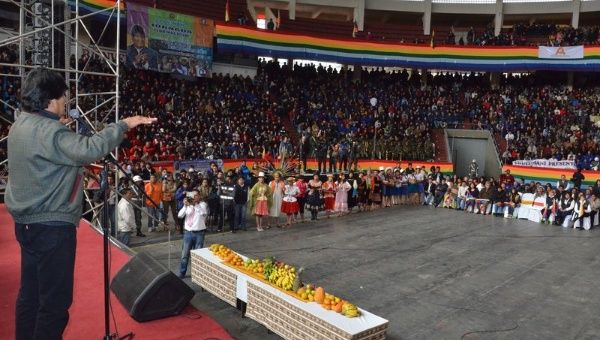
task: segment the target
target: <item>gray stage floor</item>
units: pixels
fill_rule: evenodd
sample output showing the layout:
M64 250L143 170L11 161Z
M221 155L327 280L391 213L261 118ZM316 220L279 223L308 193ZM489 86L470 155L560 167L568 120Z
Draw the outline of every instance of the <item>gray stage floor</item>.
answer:
M272 229L261 233L254 231L208 235L205 244L222 243L243 254L253 257L275 256L286 262L305 267L304 281L317 284L365 309L389 320L388 339L600 339L600 296L597 292L600 281L600 234L595 231L580 231L516 220L469 214L450 210L425 207L395 207L368 213L361 213L296 225L287 230ZM186 280L198 292L192 304L218 321L237 339L276 339L275 335L267 335L265 328L248 319L240 319L238 311ZM136 247L134 251L150 251L166 265L169 251L172 252L171 268L176 270L179 258L180 241Z

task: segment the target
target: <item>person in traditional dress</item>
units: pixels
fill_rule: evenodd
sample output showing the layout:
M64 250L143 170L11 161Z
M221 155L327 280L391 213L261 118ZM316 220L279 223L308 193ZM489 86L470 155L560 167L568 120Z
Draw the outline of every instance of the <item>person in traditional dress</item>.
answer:
M357 202L357 181L353 171L351 170L348 175L348 179L347 180L351 187L351 190L348 191L347 194L348 212L351 212L354 206L356 206Z
M297 199L297 195L299 194L299 190L295 183L295 177L289 177L285 185L284 190L284 196L282 200L281 212L286 214L287 218L286 227L290 227L292 224L292 217L298 213L299 209Z
M298 204L299 211L301 221L303 222L304 220L305 205L307 196L308 187L306 183L303 178L299 177L295 183L296 187L297 187L299 192L297 196L296 196ZM297 219L297 217L298 213L296 213L293 219Z
M254 185L250 191L249 198L249 208L251 212L255 215L257 228L259 232L264 230L262 226L263 217L269 216L269 210L272 203L272 194L269 186L265 181L265 176L263 172L259 172L258 178L258 182Z
M571 215L572 215L575 204L574 200L571 197L571 196L570 192L566 191L562 196L561 200L560 201L559 208L557 216L558 223L563 224L564 224L564 221L568 219L570 222Z
M383 192L382 205L385 207L391 207L392 203L393 191L395 187L394 185L393 178L392 170L389 166L384 172L380 173L382 181L383 187Z
M278 172L273 172L273 180L269 184L272 194L272 204L269 211L270 220L266 228L269 229L272 224L278 227L280 222L281 207L285 189L285 183L281 178L281 174Z
M424 202L425 198L425 194L424 191L427 175L426 171L424 166L417 166L416 170L415 177L417 183L419 195L419 203Z
M549 223L547 224L553 223L556 219L559 201L556 197L555 190L551 189L546 197L545 205L542 211L542 217L539 223Z
M393 181L393 204L395 205L399 205L401 200L402 176L402 174L399 167L394 170Z
M338 181L334 184L335 194L335 198L334 211L340 213L340 215L344 214L348 212L348 206L347 201L348 197L348 193L353 187L347 182L344 172L340 173Z
M309 181L307 195L306 204L305 208L311 212L311 220L317 220L318 210L322 209L323 205L321 195L322 183L320 179L318 174L314 174L312 179Z
M357 186L356 188L357 194L357 203L359 212L367 209L368 205L369 190L367 185L368 183L367 175L363 172L361 172L356 182Z
M415 176L415 172L414 171L411 173L407 173L406 178L407 176L408 186L408 199L410 204L413 205L418 205L420 197L418 184Z
M580 192L578 198L575 203L574 211L572 219L573 223L573 229L582 228L586 230L591 230L591 221L590 214L592 210L590 205L583 192Z
M328 179L322 186L324 201L324 208L328 219L330 217L330 213L334 211L335 205L335 184L333 180L334 177L333 174L328 174Z
M371 178L371 184L369 198L372 203L372 207L371 208L373 209L381 207L382 197L381 199L382 188L382 184L379 175L379 171L375 170L372 175Z
M400 182L400 202L403 206L404 205L408 203L408 175L404 169L400 169L400 175L401 173Z

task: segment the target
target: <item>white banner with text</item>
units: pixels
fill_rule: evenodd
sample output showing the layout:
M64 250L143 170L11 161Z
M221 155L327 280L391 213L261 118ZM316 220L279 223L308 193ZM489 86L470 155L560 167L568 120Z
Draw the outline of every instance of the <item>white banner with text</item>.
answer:
M538 46L538 58L545 59L584 59L584 46L564 46L556 47L542 46Z
M566 169L571 169L575 170L576 168L575 161L571 160L563 160L557 161L559 160L539 159L533 159L531 160L516 160L512 162L512 165L520 166L535 167L545 168Z

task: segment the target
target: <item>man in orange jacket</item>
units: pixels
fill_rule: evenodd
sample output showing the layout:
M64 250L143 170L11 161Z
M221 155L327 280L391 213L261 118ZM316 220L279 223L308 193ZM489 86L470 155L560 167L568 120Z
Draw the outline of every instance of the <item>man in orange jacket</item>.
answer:
M145 184L145 191L150 199L146 199L146 203L147 211L149 215L148 222L148 232L153 232L157 230L158 224L160 220L159 205L161 201L162 195L162 184L157 181L156 175L152 174L149 182Z

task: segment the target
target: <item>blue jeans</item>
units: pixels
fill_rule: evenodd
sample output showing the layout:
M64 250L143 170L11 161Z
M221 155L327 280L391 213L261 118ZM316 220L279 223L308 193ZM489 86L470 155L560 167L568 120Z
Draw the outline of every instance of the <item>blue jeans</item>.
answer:
M19 340L32 339L61 339L69 318L68 310L72 303L76 240L76 227L67 223L62 225L24 224L15 223L15 233L21 249L21 282L16 304L16 330L15 339Z
M235 229L246 229L246 204L236 204L235 207L235 221L234 225Z
M186 275L190 254L191 250L199 249L203 247L204 241L205 231L190 231L186 230L184 234L182 248L182 252L180 268L180 276L182 277Z
M154 207L146 207L147 211L150 216L148 216L148 229L149 231L158 227L158 221L160 220L160 216L159 209Z
M132 233L133 232L119 232L119 235L118 240L125 245L128 246L130 241L130 237Z

